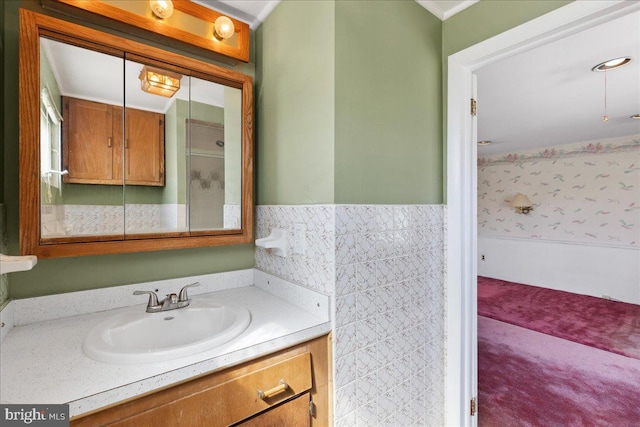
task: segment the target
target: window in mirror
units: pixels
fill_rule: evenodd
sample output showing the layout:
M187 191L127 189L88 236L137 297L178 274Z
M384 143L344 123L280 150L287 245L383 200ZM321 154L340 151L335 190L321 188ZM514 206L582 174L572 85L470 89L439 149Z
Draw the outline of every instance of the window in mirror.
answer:
M59 110L55 103L47 85L43 83L41 91L40 130L42 147L41 152L41 175L43 184L59 189L61 184L61 177L63 173L68 173L61 169L61 127L62 117Z

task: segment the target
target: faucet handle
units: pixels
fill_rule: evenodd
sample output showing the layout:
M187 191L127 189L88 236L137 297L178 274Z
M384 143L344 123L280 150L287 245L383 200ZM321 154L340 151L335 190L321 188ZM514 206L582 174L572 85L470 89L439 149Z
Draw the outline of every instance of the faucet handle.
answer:
M185 302L189 300L187 292L187 288L193 287L200 286L200 282L195 282L195 283L187 285L182 288L179 293L179 297L178 302Z
M133 292L133 295L144 295L148 294L149 296L148 305L147 303L147 308L154 308L159 306L158 298L155 292L151 291L139 291L137 290Z

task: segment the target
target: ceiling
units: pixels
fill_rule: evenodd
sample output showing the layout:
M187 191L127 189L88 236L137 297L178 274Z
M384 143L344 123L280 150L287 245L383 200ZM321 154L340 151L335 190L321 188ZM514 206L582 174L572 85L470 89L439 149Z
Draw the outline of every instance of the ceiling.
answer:
M191 0L197 3L240 20L249 24L251 29L254 30L260 25L279 3L282 0ZM420 5L442 20L444 20L457 13L478 2L480 0L414 0Z
M598 140L640 134L640 120L630 119L631 115L640 113L640 10L600 25L481 68L476 72L478 80L478 140L492 140L492 145L478 147L478 156L535 149L540 147ZM632 62L618 69L606 72L607 108L608 121L603 121L605 98L605 73L591 71L592 67L602 62L622 56L632 56Z

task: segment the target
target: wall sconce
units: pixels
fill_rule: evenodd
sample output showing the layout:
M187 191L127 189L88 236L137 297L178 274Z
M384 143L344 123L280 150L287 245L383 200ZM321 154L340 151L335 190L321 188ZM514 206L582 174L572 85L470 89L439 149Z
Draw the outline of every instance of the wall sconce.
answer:
M180 74L144 65L139 75L139 78L141 82L141 89L145 92L169 98L173 96L180 88L180 81L182 77Z
M528 197L522 193L518 193L513 199L510 204L511 207L516 208L516 211L520 214L527 214L533 209L532 204Z
M153 13L157 18L162 19L169 18L173 13L173 4L171 0L149 0L150 6Z
M214 37L219 41L221 41L230 38L234 35L235 29L234 24L231 19L225 16L220 16L215 20L214 27Z

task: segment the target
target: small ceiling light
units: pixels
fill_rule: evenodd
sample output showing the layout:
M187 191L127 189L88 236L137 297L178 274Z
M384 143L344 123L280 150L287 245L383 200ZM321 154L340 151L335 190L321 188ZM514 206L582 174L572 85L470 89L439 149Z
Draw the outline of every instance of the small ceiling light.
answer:
M513 199L510 204L511 208L516 208L516 211L520 214L527 214L533 209L532 204L528 197L522 193L518 193Z
M233 23L231 19L223 15L219 17L215 20L214 26L214 30L213 34L216 39L220 41L227 39L233 36L235 32L235 28Z
M490 140L482 140L484 141L479 141L476 143L480 146L486 146L491 144L493 142Z
M153 13L156 17L160 19L164 19L168 18L172 15L173 11L173 4L171 0L149 0L150 7Z
M629 117L632 119L640 119L640 112L639 114L635 114Z
M139 75L139 78L141 82L141 89L145 92L169 98L173 96L180 88L180 81L182 77L180 74L144 65Z
M605 71L613 69L618 68L627 64L631 61L631 57L620 57L618 58L612 59L601 63L593 67L591 71Z

